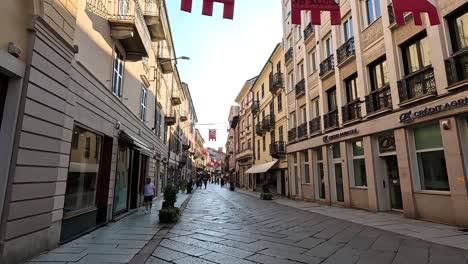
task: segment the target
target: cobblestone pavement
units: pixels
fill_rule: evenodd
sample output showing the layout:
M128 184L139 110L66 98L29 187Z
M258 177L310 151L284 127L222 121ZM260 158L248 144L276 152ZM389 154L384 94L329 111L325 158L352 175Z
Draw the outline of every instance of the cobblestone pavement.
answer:
M356 263L382 264L391 263L398 264L402 263L415 264L423 263L468 264L468 251L435 244L395 233L310 212L268 201L263 201L251 196L222 189L217 186L209 186L208 190L199 190L193 195L184 212L181 220L163 239L146 263L179 263L183 264L200 263L264 263L268 264L313 263L335 263L339 264Z
M166 226L159 224L158 211L161 208L162 200L158 199L154 203L153 209L151 214L144 214L144 209L140 207L139 211L117 222L109 224L88 234L41 255L26 263L103 263L127 263L134 258L136 254L142 250L155 235L159 231ZM177 199L176 206L180 206L189 196L179 193Z

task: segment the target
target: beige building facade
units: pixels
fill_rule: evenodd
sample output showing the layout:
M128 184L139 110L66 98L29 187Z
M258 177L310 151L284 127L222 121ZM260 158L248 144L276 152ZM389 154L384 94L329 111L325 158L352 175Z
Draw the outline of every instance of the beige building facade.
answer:
M72 239L113 219L118 219L132 213L142 202L141 186L146 178L152 178L159 192L165 184L175 180L168 165L184 169L178 162L188 152L169 147L170 137L188 122L196 123L196 115L187 87L183 86L178 73L165 1L153 0L138 1L130 0L103 1L99 0L35 0L31 1L7 1L2 3L3 10L8 10L2 17L0 43L0 151L1 158L0 177L0 255L5 263L17 263ZM193 132L185 130L185 137L191 140ZM187 121L180 117L188 114ZM179 132L178 145L182 141Z
M283 0L283 26L286 64L289 130L288 134L289 190L292 198L375 211L397 211L409 217L468 227L467 159L468 155L467 112L467 43L468 7L465 1L440 1L436 3L443 22L437 26L430 26L427 17L423 16L424 26L415 26L411 16L406 16L406 26L397 26L394 21L393 10L390 1L370 0L354 0L340 1L342 24L338 26L331 26L328 12L321 12L322 26L310 25L310 13L302 12L302 25L296 26L291 23L289 0Z

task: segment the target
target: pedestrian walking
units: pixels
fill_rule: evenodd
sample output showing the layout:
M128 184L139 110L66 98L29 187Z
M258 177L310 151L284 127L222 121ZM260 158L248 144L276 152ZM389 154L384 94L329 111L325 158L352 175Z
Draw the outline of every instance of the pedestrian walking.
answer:
M204 181L203 181L205 189L207 188L208 180L207 178L204 178Z
M152 206L152 202L154 197L155 191L155 187L150 178L148 178L146 179L146 183L144 186L144 198L145 208L146 206L145 214L150 213L151 213Z

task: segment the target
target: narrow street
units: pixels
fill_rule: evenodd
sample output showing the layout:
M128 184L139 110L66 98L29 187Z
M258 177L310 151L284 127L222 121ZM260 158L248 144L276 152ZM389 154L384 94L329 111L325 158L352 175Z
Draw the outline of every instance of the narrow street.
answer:
M414 264L425 263L468 264L468 251L436 244L394 233L302 210L272 201L262 201L250 195L222 189L217 185L209 185L207 190L203 189L196 190L190 199L179 222L168 232L145 263L266 263L270 264L311 263L379 263L409 263ZM127 263L131 260L135 261L135 256L156 233L164 227L158 224L156 207L151 215L138 213L67 244L49 253L33 259L30 263ZM178 206L186 199L187 195L179 195Z

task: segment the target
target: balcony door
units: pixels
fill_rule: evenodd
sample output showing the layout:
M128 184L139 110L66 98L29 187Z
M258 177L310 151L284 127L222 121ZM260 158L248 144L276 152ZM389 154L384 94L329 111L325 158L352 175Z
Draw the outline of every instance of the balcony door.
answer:
M336 88L333 88L327 91L327 99L329 113L330 112L337 110L336 92Z

